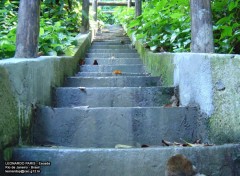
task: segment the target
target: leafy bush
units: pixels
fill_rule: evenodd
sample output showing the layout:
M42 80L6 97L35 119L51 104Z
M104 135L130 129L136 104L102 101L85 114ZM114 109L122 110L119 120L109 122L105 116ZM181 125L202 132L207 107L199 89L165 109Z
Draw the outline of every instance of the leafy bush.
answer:
M68 55L73 53L73 49L77 42L75 41L74 37L80 32L81 16L81 3L77 0L66 1L62 0L57 1L53 0L44 0L41 4L40 25L39 47L39 51L44 55L60 55L64 54ZM19 3L19 0L5 0L0 3L0 52L0 59L6 58L13 57L15 52L16 33L17 19L17 15ZM68 3L71 2L71 4Z
M15 50L16 30L17 13L17 9L18 3L14 1L11 4L8 0L6 1L2 1L0 4L0 60L1 58L12 57L14 54Z
M188 1L182 0L181 1L175 0L163 0L159 1L155 0L153 1L144 3L143 6L144 11L143 11L142 15L128 23L127 24L128 29L135 34L137 39L139 39L148 47L154 51L158 49L171 52L188 51L190 46L190 25L189 10ZM123 19L120 17L120 22L126 19L127 20L133 19L134 13L130 11L131 12L127 12L127 16ZM125 13L130 10L127 9L122 11ZM117 17L122 16L117 13L116 16Z
M40 26L39 47L39 51L46 55L59 55L66 54L68 55L73 53L73 49L76 43L74 37L80 32L81 16L81 6L79 1L74 0L76 1L72 1L72 9L69 9L70 7L63 4L61 5L53 3L50 1L45 1L41 6L41 15Z
M115 23L115 19L113 14L111 13L104 13L101 8L98 8L98 20L99 20L106 24L114 24Z
M190 8L188 0L155 0L151 1L148 1L143 4L143 11L142 15L134 19L134 8L128 9L118 8L115 13L115 17L121 24L125 24L127 26L129 33L134 33L137 39L141 40L144 45L154 51L183 52L190 51L191 36L190 15ZM213 22L215 49L219 53L240 53L240 0L228 0L226 1L212 0Z
M214 28L214 38L215 48L217 52L222 53L240 53L240 0L227 0L223 1L215 0L212 3L213 14Z

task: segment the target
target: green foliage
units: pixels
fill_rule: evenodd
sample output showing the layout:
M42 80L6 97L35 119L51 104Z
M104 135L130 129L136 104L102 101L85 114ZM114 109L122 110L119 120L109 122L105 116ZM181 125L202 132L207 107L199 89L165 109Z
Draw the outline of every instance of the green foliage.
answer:
M191 35L190 9L188 0L151 0L153 1L148 1L143 4L143 11L142 15L134 19L134 9L120 8L116 8L115 16L118 22L127 26L129 33L134 33L137 39L142 41L142 43L153 51L181 52L190 51ZM227 1L212 0L213 22L215 49L217 53L240 53L240 0L225 0Z
M108 13L102 12L104 11L100 9L102 8L98 8L98 20L99 20L106 24L114 24L115 22L115 18L112 13Z
M188 1L184 0L163 0L161 1L156 0L144 3L143 6L144 11L142 15L133 20L134 14L133 10L121 10L127 15L123 19L122 17L118 18L121 23L125 20L127 21L127 26L128 30L135 34L137 39L142 41L142 42L153 51L160 50L168 51L172 52L189 51L190 43L190 21L189 8ZM116 13L116 17L122 16Z
M0 4L0 58L11 57L14 55L15 49L16 32L17 10L18 3L15 1L14 0L11 4L8 0L4 1L3 0Z
M240 53L240 0L232 0L220 1L215 0L212 4L213 10L214 31L215 46L216 51L220 53Z
M41 4L40 30L39 41L39 51L44 55L54 55L71 54L73 53L73 49L77 42L75 41L74 37L80 32L81 16L81 3L77 0L44 0ZM17 19L17 13L19 4L19 0L5 0L0 2L0 59L5 58L13 57L15 52L16 33Z
M77 1L72 1L72 9L64 4L64 1L60 1L63 5L56 4L49 0L42 3L41 8L42 10L41 15L42 17L40 21L40 26L39 47L39 51L46 55L60 55L73 53L73 49L76 42L74 38L80 31L81 17L81 4Z

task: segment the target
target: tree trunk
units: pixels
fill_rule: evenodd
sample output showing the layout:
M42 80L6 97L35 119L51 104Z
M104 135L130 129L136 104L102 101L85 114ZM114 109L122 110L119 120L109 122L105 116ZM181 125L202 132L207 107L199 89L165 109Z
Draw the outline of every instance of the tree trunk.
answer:
M211 8L211 0L191 0L191 52L202 53L212 53L214 52L213 33L212 19Z
M68 0L68 5L70 12L72 9L72 1L70 0Z
M18 21L16 43L16 48L15 57L20 58L30 58L37 57L38 47L39 28L40 8L40 0L21 0L20 3L18 14Z
M131 7L132 1L133 0L127 0L127 4L129 5L126 6Z
M89 30L89 0L83 0L82 9L82 27L81 32L84 33L88 32Z
M142 1L140 0L135 0L135 17L137 17L141 15L142 13Z
M94 21L97 21L97 10L98 4L97 0L93 0L92 9L93 7L93 17Z

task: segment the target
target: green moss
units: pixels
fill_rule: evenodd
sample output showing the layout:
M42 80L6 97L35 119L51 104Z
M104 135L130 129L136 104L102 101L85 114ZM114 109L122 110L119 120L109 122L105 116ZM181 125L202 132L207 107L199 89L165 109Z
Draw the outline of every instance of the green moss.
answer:
M240 141L240 82L240 58L231 58L231 56L221 57L217 56L211 59L212 69L212 76L214 87L213 100L215 109L213 114L210 118L209 122L210 130L210 137L212 141L219 144L226 143L239 143ZM217 82L221 82L224 86L224 90L218 90L216 85Z
M8 76L8 74L5 69L0 67L0 149L10 144L16 144L18 141L18 118L17 104L12 92Z
M12 158L13 149L10 147L5 149L4 149L3 153L4 161L10 161Z
M163 53L165 54L158 53L154 53L143 47L141 43L140 42L136 42L136 47L138 51L140 54L140 56L147 68L147 71L151 73L154 76L159 76L162 78L162 82L164 86L173 86L174 82L173 80L174 76L174 73L173 54L169 54Z

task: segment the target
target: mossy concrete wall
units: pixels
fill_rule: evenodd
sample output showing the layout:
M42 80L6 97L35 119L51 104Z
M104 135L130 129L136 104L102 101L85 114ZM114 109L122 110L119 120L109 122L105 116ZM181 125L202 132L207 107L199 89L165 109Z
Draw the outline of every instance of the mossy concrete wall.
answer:
M138 41L134 41L133 37L133 41L140 55L149 72L156 76L161 76L163 81L163 86L179 86L180 102L182 106L199 106L202 114L202 121L206 121L207 131L201 133L208 136L202 137L216 144L229 143L240 143L240 55L214 54L186 53L154 53L147 49Z
M39 105L51 105L52 101L52 91L54 88L63 84L65 78L75 74L79 68L79 61L85 57L85 53L91 44L91 34L86 34L84 35L79 35L77 38L79 46L76 49L76 54L73 56L66 56L60 57L56 56L50 57L42 57L29 59L15 58L0 60L0 156L2 150L7 147L18 144L27 143L31 140L30 137L32 118L35 108Z

